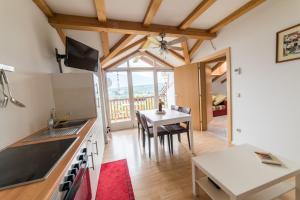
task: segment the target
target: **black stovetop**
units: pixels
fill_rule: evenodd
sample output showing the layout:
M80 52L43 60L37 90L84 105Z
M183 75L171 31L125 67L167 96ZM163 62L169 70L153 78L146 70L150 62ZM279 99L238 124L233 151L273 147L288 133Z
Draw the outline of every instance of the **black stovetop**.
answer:
M40 143L8 148L0 152L0 190L20 185L26 184L43 180L48 176L52 169L60 159L73 143L77 139L75 138Z

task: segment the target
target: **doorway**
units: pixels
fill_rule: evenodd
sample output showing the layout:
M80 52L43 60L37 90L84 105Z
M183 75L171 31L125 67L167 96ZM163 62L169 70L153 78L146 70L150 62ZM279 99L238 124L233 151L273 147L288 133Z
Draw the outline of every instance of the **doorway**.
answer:
M222 139L227 140L230 144L232 141L232 113L231 106L232 108L231 77L231 65L230 48L226 49L218 52L205 58L200 61L199 74L200 103L201 123L201 128L203 131L207 131Z
M136 126L136 122L135 111L140 110L150 110L156 108L160 98L165 103L165 107L170 107L175 101L174 76L173 69L149 58L139 56L133 57L105 71L106 85L106 100L109 107L108 115L109 125L113 131L118 130L132 128Z

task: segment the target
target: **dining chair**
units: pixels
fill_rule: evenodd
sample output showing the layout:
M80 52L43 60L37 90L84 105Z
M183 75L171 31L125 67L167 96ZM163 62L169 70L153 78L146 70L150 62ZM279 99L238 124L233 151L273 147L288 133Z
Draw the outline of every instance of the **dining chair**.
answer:
M140 135L142 132L142 136L143 138L145 137L144 133L145 135L145 132L142 125L141 120L141 115L140 110L139 112L137 109L136 114L138 129L138 139L140 139ZM147 122L149 128L152 128L152 125Z
M190 123L188 122L184 122L181 124L175 124L165 125L165 127L170 133L171 150L173 155L173 135L177 134L179 142L181 142L181 134L183 133L187 133L188 142L189 146L189 149L191 149L190 139L189 134ZM192 113L191 112L191 108L187 107L179 107L179 109L178 111L188 114Z
M140 112L138 111L137 110L135 114L136 114L137 121L138 131L138 139L140 139L140 134L142 133L143 134L142 137L144 137L144 131L141 123Z
M172 105L171 106L171 110L175 110L178 111L179 107L180 106Z
M147 120L145 116L146 115L141 114L140 117L142 126L145 132L144 136L147 136L148 138L149 157L150 159L151 157L151 138L155 137L154 136L153 131L153 127L149 127L148 122L147 124ZM164 136L167 136L168 140L168 147L170 155L171 153L170 135L170 134L168 130L164 127L162 126L158 126L157 129L157 136L161 138L164 138ZM145 137L143 137L143 147L145 147ZM161 141L165 141L163 140L161 139Z

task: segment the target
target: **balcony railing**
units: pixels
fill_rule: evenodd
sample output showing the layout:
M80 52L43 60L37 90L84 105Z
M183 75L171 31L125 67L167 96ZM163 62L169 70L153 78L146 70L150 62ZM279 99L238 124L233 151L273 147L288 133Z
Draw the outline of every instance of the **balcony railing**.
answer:
M110 117L112 122L122 121L130 119L130 102L128 98L124 99L115 99L109 100ZM153 96L149 96L151 97L146 97L134 98L134 110L148 110L155 109L155 97ZM166 96L162 96L158 97L161 99L165 102L167 102L167 100Z

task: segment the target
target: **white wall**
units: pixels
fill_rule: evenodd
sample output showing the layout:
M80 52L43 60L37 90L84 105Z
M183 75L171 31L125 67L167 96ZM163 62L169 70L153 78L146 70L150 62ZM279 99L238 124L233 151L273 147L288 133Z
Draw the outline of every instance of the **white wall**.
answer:
M11 82L11 86L15 97L26 104L26 108L20 108L10 105L5 109L0 109L0 149L5 147L10 144L33 132L45 127L51 108L54 106L50 81L49 73L58 72L57 64L54 55L54 48L57 47L62 51L64 49L63 45L54 29L48 25L47 19L31 0L12 0L6 1L2 0L0 6L0 23L1 27L0 36L0 63L16 67L16 72L7 74Z
M212 82L212 94L214 95L221 94L225 96L227 96L227 86L226 82L222 83L220 82L226 78L226 74L225 74L221 77L219 77L216 81Z
M300 161L300 133L299 124L300 108L299 104L300 94L300 60L277 64L275 63L276 39L276 32L286 28L300 23L300 0L269 0L224 28L213 41L218 51L231 46L232 54L232 68L242 67L242 75L232 73L233 89L233 124L234 134L233 138L235 143L249 143L298 161ZM196 56L195 61L214 52L209 43L205 42L201 47L199 52ZM238 133L234 130L241 127L242 133ZM241 98L235 97L237 92L241 92Z

